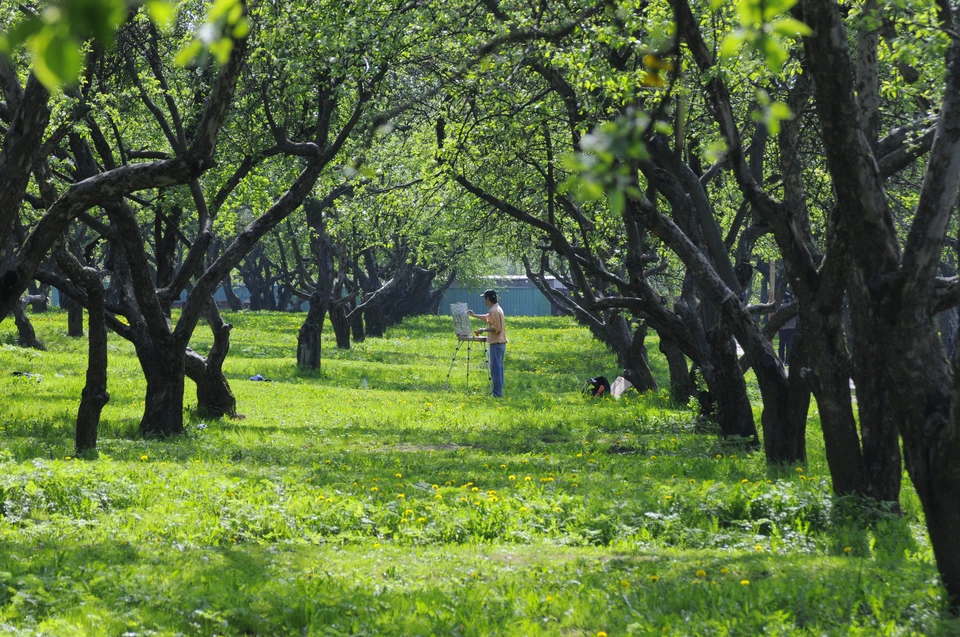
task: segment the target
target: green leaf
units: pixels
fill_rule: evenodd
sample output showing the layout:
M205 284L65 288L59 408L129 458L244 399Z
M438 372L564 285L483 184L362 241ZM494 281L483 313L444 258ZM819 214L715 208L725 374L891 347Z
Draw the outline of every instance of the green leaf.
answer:
M614 214L621 215L625 209L626 201L625 196L623 191L615 188L608 193L608 203L611 210Z
M54 33L52 29L46 28L28 44L32 50L34 62L34 72L38 78L48 89L52 90L63 84L74 82L82 66L82 60L79 44L73 37L64 37Z
M782 102L774 102L770 107L771 115L778 120L791 119L793 118L793 114L788 105Z
M720 49L720 57L723 59L728 59L736 56L746 36L745 32L742 30L737 30L725 37L722 42Z
M44 26L42 20L36 16L32 16L19 22L5 34L6 43L0 51L8 52L23 43L29 38L38 33Z
M178 66L185 66L195 59L203 50L203 46L201 40L195 39L178 52L175 58L174 63Z
M173 3L162 0L151 0L147 2L147 6L151 19L159 26L164 29L169 29L172 25L176 12L176 8Z
M590 179L584 179L580 181L580 197L586 201L593 201L601 198L604 194L604 187L599 183Z
M209 12L208 19L210 22L214 22L219 18L228 14L238 2L238 0L215 0Z
M769 27L772 32L785 36L797 38L802 36L805 37L813 34L812 29L807 25L801 21L793 18L783 18L770 23Z
M232 35L234 39L239 40L247 36L250 31L250 22L245 18L240 19L235 26Z
M717 11L725 4L726 0L710 0L710 7L712 11Z

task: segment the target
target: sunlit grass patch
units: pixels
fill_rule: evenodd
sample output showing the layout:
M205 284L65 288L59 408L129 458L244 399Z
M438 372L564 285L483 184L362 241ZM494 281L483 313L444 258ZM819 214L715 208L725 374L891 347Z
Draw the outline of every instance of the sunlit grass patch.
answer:
M761 456L718 440L712 427L658 392L618 400L586 398L578 390L589 375L616 376L615 359L568 319L511 319L505 400L485 397L483 373L474 367L467 389L462 351L445 390L454 343L446 317L420 317L345 351L335 349L330 328L325 331L323 370L304 374L293 365L299 315L232 313L233 347L225 368L245 419L210 420L187 409L185 435L170 441L144 441L136 434L145 386L131 347L111 336L110 403L104 410L98 460L72 458L73 421L83 381L85 341L66 338L64 314L33 315L49 351L35 353L0 344L2 369L37 374L40 380L0 373L0 632L32 634L554 634L558 635L849 634L867 635L952 634L938 616L944 604L914 492L905 489L902 515L832 496L816 419L809 425L809 462L799 467L767 467ZM650 359L662 385L665 368L651 338ZM204 352L210 340L201 328L193 347ZM7 343L13 327L0 324L0 342ZM258 372L272 382L249 381Z

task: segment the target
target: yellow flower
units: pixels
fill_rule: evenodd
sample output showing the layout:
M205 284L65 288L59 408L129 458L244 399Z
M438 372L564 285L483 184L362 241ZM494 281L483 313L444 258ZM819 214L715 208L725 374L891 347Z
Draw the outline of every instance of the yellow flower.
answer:
M507 479L511 481L516 480L516 476L514 475L510 475Z
M621 582L621 586L624 588L629 588L630 586L630 582L626 580L622 580Z
M696 571L696 577L701 578L702 578L706 577L706 573L705 570L701 569Z
M397 478L402 478L402 473L398 473L394 476Z
M379 543L374 543L373 547L378 548L382 545Z
M399 494L397 494L397 498L400 499L405 499L405 494L401 493Z
M422 523L426 522L427 519L425 517L421 517L416 520L420 523Z
M664 496L665 501L666 500L668 500L672 499L672 497L671 495L668 495Z
M528 510L527 507L524 506L519 509L522 512L524 512Z
M410 509L408 509L404 511L404 515L412 515L413 513L414 512Z
M691 484L695 484L696 482L696 480L694 479L690 479L689 482Z
M500 467L501 469L505 469L507 468L506 464L501 464Z
M720 573L723 574L727 574L729 573L729 569L725 567L724 567L720 569Z
M803 473L803 471L804 471L802 467L796 467L795 471L798 473Z
M607 633L604 631L598 631L596 635L596 637L607 637Z
M441 494L437 494L433 497L438 500L441 500L443 496Z
M478 492L479 490L479 488L477 487L472 487L471 490L473 492Z
M558 507L556 507L555 510L555 512L562 512L562 508Z
M740 482L743 484L748 484L750 482L749 479L744 479Z
M532 477L530 476L526 476L524 480L528 482L532 480Z
M845 553L849 553L852 551L852 547L851 547L848 546L843 549Z
M651 583L655 583L659 581L659 576L655 575L651 575L649 579Z
M579 485L577 483L573 483L571 486L574 488L577 488Z
M374 493L378 491L379 490L378 487L374 486L370 488L370 491Z
M716 454L715 458L718 459L722 459L722 454Z
M141 455L140 459L141 461L145 461L148 460L148 456L146 455Z
M64 460L70 460L72 459L71 456L67 455L69 456L65 456Z
M743 586L747 586L750 584L749 580L744 579L739 583Z
M757 545L753 548L755 548L755 551L761 551L763 550L761 545Z
M547 602L549 602L553 600L553 597L549 595L545 598L546 603Z
M579 453L577 454L576 455L577 458L582 458L583 456L583 454L581 453Z
M326 501L326 503L332 503L333 501L333 499L331 498L327 498Z

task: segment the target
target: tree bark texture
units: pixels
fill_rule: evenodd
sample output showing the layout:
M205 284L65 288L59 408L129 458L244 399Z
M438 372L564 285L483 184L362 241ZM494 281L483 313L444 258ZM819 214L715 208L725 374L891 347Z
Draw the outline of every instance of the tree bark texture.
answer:
M679 347L672 339L661 334L660 338L659 349L664 356L668 364L670 380L670 395L673 402L679 405L686 405L691 397L695 394L696 389L691 379L686 359Z
M103 407L107 404L110 398L107 388L107 376L108 358L106 316L104 306L104 294L100 277L90 269L86 289L89 302L88 313L88 362L86 374L86 384L83 390L77 416L75 446L78 454L95 449L97 444L99 423Z

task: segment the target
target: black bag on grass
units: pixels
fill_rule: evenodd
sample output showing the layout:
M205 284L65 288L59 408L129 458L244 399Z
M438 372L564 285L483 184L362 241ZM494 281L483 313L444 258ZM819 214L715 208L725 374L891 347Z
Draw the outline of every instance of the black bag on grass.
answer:
M584 393L591 396L597 397L610 392L610 382L603 376L597 376L599 377L590 378L585 384L583 390Z

